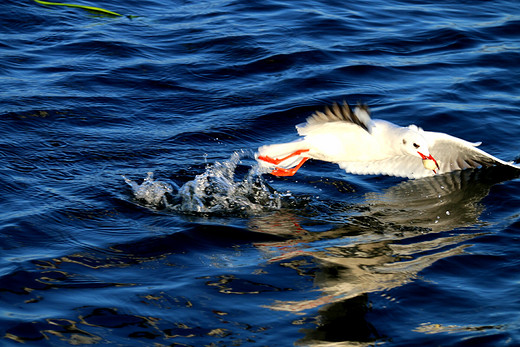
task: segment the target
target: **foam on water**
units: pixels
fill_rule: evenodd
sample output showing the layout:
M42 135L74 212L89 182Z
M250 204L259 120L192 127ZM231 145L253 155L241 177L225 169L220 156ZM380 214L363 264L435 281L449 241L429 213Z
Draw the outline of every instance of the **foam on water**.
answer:
M281 206L281 195L270 187L261 176L263 171L255 162L242 178L235 172L238 166L244 158L254 158L253 153L246 151L234 152L228 160L209 165L203 173L198 175L192 180L179 187L172 183L168 183L153 179L153 173L149 172L141 185L123 176L126 182L131 188L136 199L143 201L148 205L159 208L164 207L168 209L185 213L255 213L263 211L278 210Z

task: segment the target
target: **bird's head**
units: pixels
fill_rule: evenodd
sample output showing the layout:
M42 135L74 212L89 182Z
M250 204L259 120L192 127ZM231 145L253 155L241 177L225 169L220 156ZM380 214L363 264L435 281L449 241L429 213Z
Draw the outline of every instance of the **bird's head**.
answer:
M420 128L414 125L410 125L406 130L403 135L401 141L402 151L407 154L421 158L425 169L432 170L436 173L436 170L440 168L435 158L430 154L429 149L428 143L424 135L424 131Z

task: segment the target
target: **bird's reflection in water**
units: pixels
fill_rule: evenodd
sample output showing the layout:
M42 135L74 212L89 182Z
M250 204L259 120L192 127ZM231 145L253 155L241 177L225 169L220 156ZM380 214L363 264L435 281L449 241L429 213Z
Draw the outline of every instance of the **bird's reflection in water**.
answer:
M356 213L346 217L344 224L319 232L311 232L302 227L303 221L291 213L281 211L272 216L253 219L250 224L254 230L292 237L287 242L256 244L272 262L289 262L299 256L311 257L317 265L314 282L318 292L316 298L308 300L280 301L273 302L269 307L274 310L297 312L319 307L320 323L315 330L307 331L303 342L307 343L319 341L345 341L368 342L378 338L376 329L364 320L367 309L367 293L387 291L413 281L421 271L438 260L463 253L464 249L471 246L467 241L480 235L472 226L478 225L484 206L481 202L489 193L491 187L500 182L518 177L517 173L491 168L487 169L459 171L419 180L405 181L380 193L368 193L362 207L355 209ZM329 211L336 221L339 211ZM335 329L337 322L341 322L341 329Z
M485 173L492 170L465 170L423 179L405 181L388 189L383 193L370 193L366 195L366 202L370 208L370 215L386 223L393 223L404 227L409 226L427 229L431 232L440 232L473 225L478 222L478 218L484 208L479 202L489 193L490 188L495 182Z

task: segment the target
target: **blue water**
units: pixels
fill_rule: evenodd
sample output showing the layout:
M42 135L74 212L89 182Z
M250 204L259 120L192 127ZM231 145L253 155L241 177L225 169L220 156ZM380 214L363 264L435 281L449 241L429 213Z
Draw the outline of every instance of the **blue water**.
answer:
M368 102L374 116L402 125L417 124L426 130L443 131L470 141L482 141L482 149L506 161L520 158L520 8L517 1L438 1L432 4L416 0L307 1L156 1L76 1L124 14L117 18L74 8L8 0L0 8L0 159L0 249L0 345L5 346L67 346L71 345L158 346L345 346L472 345L507 346L520 345L520 181L517 174L498 169L472 170L413 181L390 177L349 175L333 164L309 160L294 177L282 178L259 174L252 156L258 146L295 139L295 125L333 101Z

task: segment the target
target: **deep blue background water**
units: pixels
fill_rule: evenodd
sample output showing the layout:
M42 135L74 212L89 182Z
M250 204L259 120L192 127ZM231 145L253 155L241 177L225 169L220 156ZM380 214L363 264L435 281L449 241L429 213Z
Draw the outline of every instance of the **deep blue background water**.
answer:
M253 151L260 145L291 140L296 136L294 125L332 101L367 102L376 117L404 125L414 123L428 130L443 131L470 141L483 141L481 148L507 161L520 157L520 10L517 1L440 1L430 4L420 1L371 0L354 2L332 1L76 1L136 17L99 16L79 9L8 0L0 8L0 159L0 227L0 337L2 346L92 344L125 346L158 345L256 345L260 346L323 345L340 342L358 345L520 345L520 182L515 174L496 169L467 171L413 182L389 177L357 176L346 174L334 164L310 161L293 178L256 177L280 198L281 207L250 211L247 207L202 214L138 201L121 175L139 183L152 171L155 178L180 186L220 163L226 166L234 152ZM231 168L238 183L255 163L247 157ZM175 205L175 191L167 199Z

